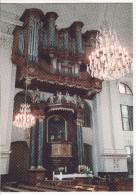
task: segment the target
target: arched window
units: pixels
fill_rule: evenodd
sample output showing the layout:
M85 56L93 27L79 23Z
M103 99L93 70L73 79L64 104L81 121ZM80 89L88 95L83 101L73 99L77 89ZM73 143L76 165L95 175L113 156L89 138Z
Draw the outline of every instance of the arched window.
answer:
M120 82L119 85L119 92L124 94L131 95L132 95L132 92L130 88L125 84Z
M66 123L65 119L61 118L63 117L57 116L53 116L49 118L48 121L48 142L59 141L65 141L67 140L67 136Z
M87 102L84 102L84 126L87 127L91 127L92 123L92 112L90 107Z

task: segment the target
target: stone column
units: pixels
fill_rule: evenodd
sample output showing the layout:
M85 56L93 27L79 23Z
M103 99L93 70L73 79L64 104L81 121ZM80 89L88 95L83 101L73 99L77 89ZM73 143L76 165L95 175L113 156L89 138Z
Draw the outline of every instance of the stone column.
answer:
M31 140L30 154L30 169L35 169L36 165L35 158L36 160L36 125L34 125L31 129L31 136L30 140L31 138L30 142Z
M38 152L37 167L38 169L42 169L43 167L43 161L42 163L43 159L43 125L44 119L45 117L40 115L38 118L39 122L38 127Z
M83 165L84 155L84 147L83 140L82 129L82 125L83 121L81 119L77 119L76 121L77 127L77 137L78 151L78 165Z
M29 170L29 185L35 186L39 181L44 181L45 179L45 174L46 170L47 169L43 168L43 126L44 116L39 115L38 118L38 129L37 127L38 133L38 145L37 147L35 142L36 136L35 132L36 128L35 125L32 129L32 137L35 137L35 139L31 142L32 146L31 155L31 168ZM38 149L37 165L36 169L35 166L36 165L35 158L35 147L39 148Z

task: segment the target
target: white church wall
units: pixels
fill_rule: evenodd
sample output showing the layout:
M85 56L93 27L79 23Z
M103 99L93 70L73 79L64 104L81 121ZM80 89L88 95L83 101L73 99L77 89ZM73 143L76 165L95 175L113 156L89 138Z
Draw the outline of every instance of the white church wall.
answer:
M126 154L124 148L126 146L133 146L133 132L131 131L124 131L122 127L120 104L129 105L129 106L133 106L133 97L132 95L120 94L118 86L119 82L121 82L126 83L132 90L132 73L131 75L129 74L127 78L127 76L122 78L118 81L111 81L109 82L105 81L103 82L102 91L98 94L96 96L92 101L88 102L91 107L93 104L93 115L92 138L91 142L93 143L93 158L94 172L97 176L97 172L126 172L128 171L127 166ZM118 168L114 167L113 161L118 161L119 166ZM86 136L86 140L91 135L89 131L87 136L87 133Z
M109 81L109 85L110 93L109 93L111 100L110 98L111 106L111 118L112 128L114 143L114 149L119 151L124 154L125 153L124 148L124 142L123 138L122 123L121 116L120 103L118 93L119 95L118 90L117 81L111 81L110 83Z
M103 83L102 90L93 100L93 123L94 121L92 132L93 130L93 153L94 171L95 173L100 172L127 172L127 165L126 154L124 149L125 145L127 142L132 144L132 140L133 134L132 132L124 132L122 129L121 113L120 108L120 104L124 102L128 105L132 105L132 100L129 96L126 100L124 96L124 98L120 98L120 95L118 91L117 81L113 81L109 82L105 81ZM113 161L115 160L118 159L118 163L121 165L116 170L113 165Z
M122 105L120 104L124 105L133 106L133 95L123 94L119 93L119 89L118 91L119 95L119 104ZM121 127L123 134L124 147L127 146L133 146L133 131L124 131L122 125ZM117 84L119 84L119 82L121 82L125 84L131 89L131 90L133 94L133 74L131 73L130 72L127 76L120 79L119 80Z
M16 67L12 64L11 59L13 37L12 33L15 26L17 25L21 25L22 23L17 21L5 18L5 16L3 17L2 13L1 16L0 20L1 26L0 38L1 54L1 58L0 62L1 68L1 115L1 123L0 128L1 126L0 147L0 160L1 164L0 171L1 174L8 174L8 170L10 151L11 136L12 122L13 107L14 93L15 83L16 71Z

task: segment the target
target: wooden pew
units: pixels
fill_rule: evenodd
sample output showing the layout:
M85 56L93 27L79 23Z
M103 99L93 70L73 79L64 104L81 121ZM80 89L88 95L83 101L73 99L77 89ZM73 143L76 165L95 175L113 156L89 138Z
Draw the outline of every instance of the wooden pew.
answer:
M28 192L28 190L16 188L15 187L5 186L4 188L3 186L3 191L6 192Z
M29 186L23 185L19 185L18 188L27 190L35 192L52 192L56 190L51 189L53 190L49 189L43 188L45 189L41 188L40 188L36 186Z
M68 187L70 188L66 188L62 186L56 186L58 185L54 186L51 186L43 184L37 184L36 186L40 187L38 188L48 189L52 189L57 191L61 191L68 192L75 191L75 189L71 188L71 186Z
M109 191L109 188L107 186L97 185L81 184L79 183L76 187L84 189L88 191Z
M96 191L97 191L97 186L95 185L87 185L81 184L83 185L77 185L73 187L77 190L75 191L93 191L91 192Z
M121 179L123 180L119 180L117 184L117 191L133 191L133 179L123 179L125 180Z

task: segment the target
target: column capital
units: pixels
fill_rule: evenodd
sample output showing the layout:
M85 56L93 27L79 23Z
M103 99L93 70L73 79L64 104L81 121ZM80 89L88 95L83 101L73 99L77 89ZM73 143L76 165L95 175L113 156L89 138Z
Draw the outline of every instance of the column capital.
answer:
M76 123L77 125L81 125L82 127L83 123L83 119L76 119Z
M0 25L1 29L0 36L0 45L5 48L10 50L9 51L11 54L13 39L13 32L16 26L16 25L21 26L22 26L23 23L19 21L19 18L14 17L17 15L13 15L8 12L2 11L1 9Z
M19 22L19 18L16 17L16 15L11 14L8 12L1 11L0 23L1 27L1 32L5 34L7 34L13 36L12 34L14 29L17 25L20 26L24 25L23 24L20 20Z
M36 118L40 121L38 122L43 122L43 121L45 118L45 116L41 115L40 115Z

